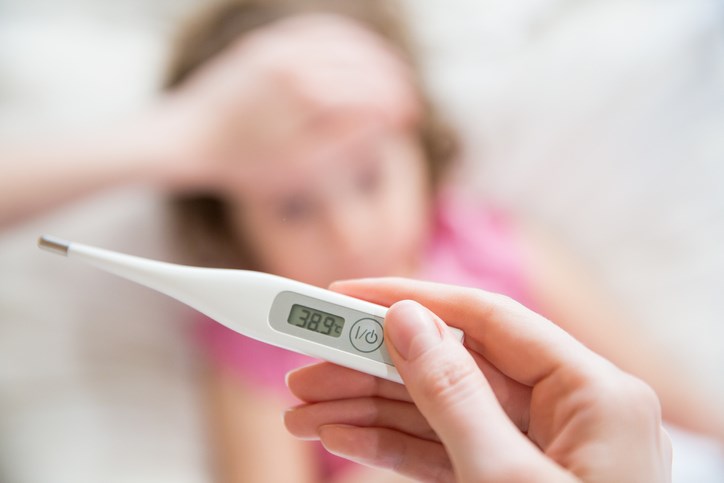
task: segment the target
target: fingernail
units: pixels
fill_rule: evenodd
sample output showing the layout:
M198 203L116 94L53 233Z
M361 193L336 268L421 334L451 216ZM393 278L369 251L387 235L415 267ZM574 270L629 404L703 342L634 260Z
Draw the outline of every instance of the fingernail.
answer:
M419 304L413 301L406 300L396 303L389 309L385 324L389 341L404 360L414 360L426 351L440 343L442 339L440 329L429 311Z

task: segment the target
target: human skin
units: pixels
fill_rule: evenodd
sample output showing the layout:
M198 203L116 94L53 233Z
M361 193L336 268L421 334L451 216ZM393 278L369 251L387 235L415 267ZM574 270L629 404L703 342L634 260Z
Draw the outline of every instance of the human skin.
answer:
M401 279L371 279L334 283L331 289L390 307L384 327L388 350L406 385L403 386L325 362L294 371L288 377L288 388L305 403L284 413L286 426L292 434L305 439L320 439L328 451L365 464L389 469L426 481L584 481L597 482L670 481L671 443L661 424L660 404L654 392L642 381L624 372L582 345L556 325L506 297L477 290ZM444 320L467 333L464 346L446 332Z
M339 276L363 276L389 270L400 274L412 269L425 228L428 181L415 128L420 109L409 66L379 36L351 20L332 15L312 14L281 20L242 36L191 74L187 80L129 119L88 131L37 138L32 143L0 142L0 228L94 192L126 185L145 184L178 192L211 192L229 202L235 230L253 245L256 261L265 270L324 286ZM277 394L243 383L236 373L210 362L204 393L208 407L214 470L220 481L321 481L313 450L288 435L277 418L285 400ZM379 479L379 473L363 468L354 475L347 472L334 481Z
M195 146L210 146L201 150L208 162L227 175L214 191L228 206L230 227L249 249L254 268L322 286L341 276L364 276L387 273L408 273L414 269L426 232L430 199L429 181L416 127L418 106L415 91L404 63L375 35L349 21L334 17L313 15L279 21L248 34L201 71L182 89L212 91L223 116L207 138L194 132ZM322 477L314 449L290 436L280 424L273 424L286 401L281 395L249 383L211 358L207 390L216 468L220 481L320 481ZM336 482L399 480L399 476L352 465L327 479ZM220 70L239 78L232 91L222 94L227 87ZM196 157L185 151L179 166ZM264 435L249 439L248 435L258 430ZM270 460L289 462L282 466Z
M241 187L255 186L269 176L267 160L288 159L288 153L305 154L293 160L307 159L330 149L329 139L343 142L359 136L360 130L409 124L417 117L415 96L409 88L411 73L378 37L352 21L331 15L311 14L280 21L236 41L178 87L161 96L137 114L78 132L58 129L53 133L36 133L32 140L0 138L0 229L67 202L108 188L141 183L177 191L209 191L226 194ZM377 75L363 75L370 71Z

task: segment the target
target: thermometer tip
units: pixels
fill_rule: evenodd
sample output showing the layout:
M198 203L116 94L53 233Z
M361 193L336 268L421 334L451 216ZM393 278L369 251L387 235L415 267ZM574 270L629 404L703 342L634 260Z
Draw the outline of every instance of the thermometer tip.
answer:
M50 236L43 236L38 239L38 246L42 249L58 254L65 256L67 256L70 244L70 242Z

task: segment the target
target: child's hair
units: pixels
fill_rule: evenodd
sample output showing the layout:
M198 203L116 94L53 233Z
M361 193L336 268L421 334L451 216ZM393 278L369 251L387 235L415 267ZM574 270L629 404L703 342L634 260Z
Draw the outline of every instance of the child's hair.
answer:
M227 0L203 11L181 32L168 73L165 88L172 89L180 85L199 68L241 36L281 19L304 13L331 13L346 16L357 21L385 39L409 65L418 81L416 87L423 114L416 128L429 174L431 195L435 193L442 177L457 153L457 140L453 132L439 117L422 85L420 72L403 22L401 8L394 0ZM257 269L244 240L235 235L228 217L228 206L222 198L213 194L176 195L171 202L172 224L178 239L183 241L183 249L193 262L205 265Z

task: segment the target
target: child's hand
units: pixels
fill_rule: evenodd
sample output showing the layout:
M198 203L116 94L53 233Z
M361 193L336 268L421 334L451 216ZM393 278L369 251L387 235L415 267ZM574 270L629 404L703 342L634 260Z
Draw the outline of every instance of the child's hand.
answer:
M389 352L406 385L402 386L324 362L289 374L288 387L307 404L291 410L285 416L287 428L300 438L319 438L329 451L365 464L388 468L425 481L561 481L576 479L587 481L670 481L671 453L670 439L661 426L659 401L648 386L594 354L555 325L509 299L477 290L396 279L380 279L336 283L332 289L390 307L386 320L385 335ZM444 322L417 303L403 299L414 299L466 333L465 348L446 333Z
M384 126L400 127L413 122L417 115L417 98L409 70L389 46L382 43L376 35L351 21L335 16L318 14L298 16L263 27L245 36L205 65L177 90L170 93L157 109L156 124L151 133L164 142L165 171L173 185L236 189L240 186L253 186L270 176L283 172L287 175L306 160L332 152L337 144L345 143Z

